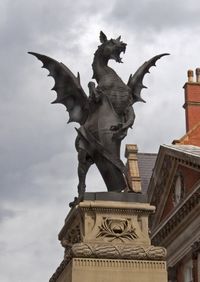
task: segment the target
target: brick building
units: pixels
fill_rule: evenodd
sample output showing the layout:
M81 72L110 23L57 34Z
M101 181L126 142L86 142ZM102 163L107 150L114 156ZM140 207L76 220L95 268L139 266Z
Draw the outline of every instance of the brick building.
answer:
M156 206L156 211L150 221L151 238L153 245L160 245L166 248L168 253L167 260L169 277L167 281L174 282L200 282L200 69L196 69L196 79L194 79L193 71L188 71L188 82L184 85L185 97L185 102L184 106L186 119L186 134L178 140L174 140L171 145L161 145L157 155L153 154L145 154L137 153L137 149L136 145L127 145L126 151L127 161L127 165L129 169L130 179L134 190L138 192L142 188L142 192L147 194L148 200L151 204Z

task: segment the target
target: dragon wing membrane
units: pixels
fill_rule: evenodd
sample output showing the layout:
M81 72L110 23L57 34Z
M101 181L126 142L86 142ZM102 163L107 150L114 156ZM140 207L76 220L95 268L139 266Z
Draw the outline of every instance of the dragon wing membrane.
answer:
M157 60L164 56L169 55L168 53L165 53L155 56L149 60L139 67L137 71L132 75L132 73L130 76L127 84L131 90L132 95L133 99L133 103L138 102L145 102L141 97L140 93L143 88L147 88L147 87L143 85L143 79L146 73L149 73L149 69L153 66L156 66L156 64L155 64Z
M46 68L49 72L48 76L52 76L55 80L55 84L52 90L55 90L57 94L57 99L51 103L60 103L64 105L69 113L69 119L68 123L71 122L77 122L83 125L88 115L88 98L81 86L79 72L76 78L73 73L63 64L47 56L43 55L33 52L27 52L32 55L33 55L43 63L42 68Z

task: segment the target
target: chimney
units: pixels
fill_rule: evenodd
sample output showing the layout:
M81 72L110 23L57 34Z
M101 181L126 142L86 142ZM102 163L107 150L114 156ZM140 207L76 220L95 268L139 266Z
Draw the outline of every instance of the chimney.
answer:
M200 122L200 68L196 68L196 78L194 82L194 74L193 70L188 70L187 75L188 73L188 82L186 82L184 86L185 92L185 104L182 106L185 108L186 126L186 132L190 131L195 125Z
M138 151L137 146L136 144L127 144L126 146L125 155L126 159L127 157L127 162L126 166L128 171L129 184L132 191L137 193L140 192L141 194L141 180L139 172L138 162L137 155Z

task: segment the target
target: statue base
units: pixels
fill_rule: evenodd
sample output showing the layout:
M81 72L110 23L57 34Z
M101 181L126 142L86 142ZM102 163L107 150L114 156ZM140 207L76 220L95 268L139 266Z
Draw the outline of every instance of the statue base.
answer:
M150 242L148 226L148 216L155 211L155 207L148 204L145 197L141 194L131 193L125 193L107 192L105 193L85 193L83 201L71 209L59 234L59 239L65 250L64 260L50 280L50 282L114 282L122 282L120 281L129 282L167 282L166 259L166 252L165 248L152 246Z

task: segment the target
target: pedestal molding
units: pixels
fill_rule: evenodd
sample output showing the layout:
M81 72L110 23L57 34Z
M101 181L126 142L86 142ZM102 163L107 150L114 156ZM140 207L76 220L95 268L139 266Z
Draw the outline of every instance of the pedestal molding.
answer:
M167 253L165 248L161 247L150 246L146 247L129 245L120 245L102 244L80 243L76 244L74 244L71 249L71 256L73 257L86 258L98 258L121 259L127 259L134 260L132 259L147 260L165 260Z

